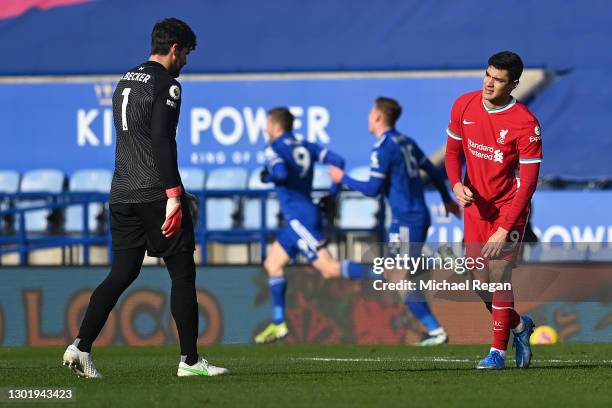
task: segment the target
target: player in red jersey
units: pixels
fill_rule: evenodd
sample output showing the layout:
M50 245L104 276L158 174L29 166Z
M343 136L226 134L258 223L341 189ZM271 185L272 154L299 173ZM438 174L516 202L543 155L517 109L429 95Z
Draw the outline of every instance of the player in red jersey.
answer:
M523 63L520 57L513 52L505 51L494 55L489 58L482 89L462 95L454 103L447 132L448 136L445 161L447 173L458 202L465 208L464 235L467 257L485 257L487 269L472 271L475 279L490 282L509 282L523 236L530 208L530 200L536 188L542 155L541 129L537 119L524 105L513 98L511 93L518 85L523 68ZM514 309L513 290L496 290L492 295L484 290L479 293L493 317L493 345L488 356L479 363L477 368L490 369L504 369L506 349L511 329L513 331L517 367L528 368L531 358L529 339L534 327L533 321L527 316L519 316ZM461 154L463 150L466 163L466 172L463 183L461 177ZM518 169L520 181L515 177Z

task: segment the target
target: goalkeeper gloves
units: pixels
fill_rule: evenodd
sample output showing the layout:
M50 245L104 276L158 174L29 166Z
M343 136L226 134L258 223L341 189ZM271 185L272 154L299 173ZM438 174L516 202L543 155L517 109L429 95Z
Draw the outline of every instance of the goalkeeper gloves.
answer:
M166 190L167 201L166 208L166 216L165 221L161 228L163 235L167 238L171 238L177 234L181 228L182 218L182 212L180 200L183 190L181 186L177 186Z

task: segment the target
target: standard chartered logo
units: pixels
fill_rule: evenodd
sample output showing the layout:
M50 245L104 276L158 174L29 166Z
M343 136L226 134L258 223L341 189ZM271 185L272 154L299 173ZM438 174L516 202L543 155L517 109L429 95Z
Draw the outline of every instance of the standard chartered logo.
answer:
M494 161L496 162L503 163L503 152L502 152L498 149L494 151Z
M472 140L468 138L468 149L470 153L474 156L478 158L489 160L496 162L503 163L504 154L500 149L495 149L491 146L486 145L473 142Z

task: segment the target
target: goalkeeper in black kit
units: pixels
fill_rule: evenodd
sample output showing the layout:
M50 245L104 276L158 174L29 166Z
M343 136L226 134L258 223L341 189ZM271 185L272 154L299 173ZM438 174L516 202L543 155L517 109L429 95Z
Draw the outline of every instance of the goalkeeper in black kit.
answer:
M212 376L228 373L227 369L213 366L198 355L196 342L198 334L198 309L195 284L195 265L193 255L195 248L193 225L186 197L179 174L177 160L176 130L179 116L182 90L176 78L187 61L187 56L196 46L195 34L187 24L177 19L170 18L158 22L153 29L151 41L151 53L149 60L131 69L120 79L113 96L113 114L117 138L116 143L115 170L112 183L110 205L113 258L110 274L93 292L77 337L64 353L63 362L81 377L102 378L95 366L91 354L92 345L120 296L138 276L146 252L151 256L163 258L171 278L171 312L178 330L181 353L177 376Z

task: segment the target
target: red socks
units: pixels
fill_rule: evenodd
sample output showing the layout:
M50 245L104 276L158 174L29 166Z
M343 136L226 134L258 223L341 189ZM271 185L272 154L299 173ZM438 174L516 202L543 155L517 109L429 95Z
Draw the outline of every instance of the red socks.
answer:
M514 311L514 303L513 292L510 290L496 290L493 295L492 307L493 329L493 348L500 350L506 350L510 332L514 328L520 323L520 316Z

